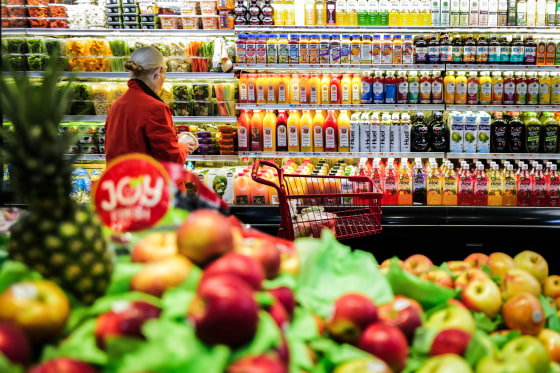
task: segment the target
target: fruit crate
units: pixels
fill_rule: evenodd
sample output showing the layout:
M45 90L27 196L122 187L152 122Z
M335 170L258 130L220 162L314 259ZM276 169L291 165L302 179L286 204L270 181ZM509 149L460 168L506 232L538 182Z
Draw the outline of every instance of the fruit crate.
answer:
M252 179L256 182L272 187L277 191L281 220L278 236L292 240L301 236L308 236L319 237L324 228L330 229L335 233L338 240L342 240L378 234L381 230L381 202L382 194L373 183L371 179L365 176L339 176L284 174L284 170L274 163L263 160L256 160L253 165L252 172ZM264 177L262 166L268 166L273 170L273 174L278 176L278 183Z

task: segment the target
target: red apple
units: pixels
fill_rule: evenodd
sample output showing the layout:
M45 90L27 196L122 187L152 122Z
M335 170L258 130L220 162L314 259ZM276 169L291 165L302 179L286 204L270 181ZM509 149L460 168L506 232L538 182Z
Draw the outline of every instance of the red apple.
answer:
M421 274L420 277L423 280L432 282L440 286L448 288L453 288L453 280L450 274L444 270L439 268L435 268L427 271Z
M57 358L38 365L30 370L28 373L97 373L97 370L93 368L90 364L80 361L63 357Z
M463 288L471 281L476 279L480 280L487 281L491 280L489 276L483 271L475 268L471 268L462 272L455 278L454 283L454 288Z
M461 293L461 300L469 310L476 312L481 312L490 318L494 318L500 311L502 304L502 299L500 290L494 281L487 279L488 280L475 279L466 284Z
M278 358L266 355L260 355L256 356L251 356L238 360L228 367L227 373L287 373L288 371L284 363Z
M523 269L532 274L540 283L544 282L549 273L549 269L547 261L545 260L543 256L533 251L526 250L519 253L513 258L516 269L517 268Z
M422 318L423 310L420 304L415 300L397 294L391 302L381 305L378 309L378 313L379 321L385 324L398 327L406 337L410 344L413 340L416 329L422 325Z
M552 361L559 363L560 361L560 333L554 330L545 328L536 336L542 342L549 354Z
M186 220L182 223L177 232L177 244L179 253L185 256L197 265L203 265L231 250L233 247L233 236L231 227L228 218L215 210L201 209L190 213Z
M31 356L31 346L27 337L21 328L15 324L3 321L0 321L0 355L4 355L8 360L15 364L19 364L25 366L29 364Z
M510 270L514 268L514 262L512 257L507 254L500 252L495 252L491 254L490 253L487 264L490 269L492 275L502 277Z
M262 265L254 258L234 252L231 252L224 255L213 262L204 270L200 282L202 283L213 276L225 274L235 276L246 282L253 290L260 290L262 287L262 283L264 280L264 271Z
M165 258L171 256L178 254L177 241L177 233L173 231L171 232L153 232L148 234L139 240L133 247L131 251L131 262L148 262Z
M257 329L259 317L259 307L254 298L253 289L244 281L238 277L227 274L223 274L210 277L200 284L196 295L190 306L188 313L193 322L197 336L204 342L211 345L222 344L232 347L238 347L250 341L254 336Z
M262 265L267 279L273 279L279 275L281 263L281 253L274 243L272 239L250 238L245 238L235 244L234 249L238 253L255 258Z
M472 268L470 264L464 261L448 261L447 260L446 265L454 277L465 271Z
M338 341L355 344L359 339L361 334L367 326L377 321L377 308L373 301L365 295L358 293L347 293L339 297L333 304L333 310L330 316L326 321L326 327L332 338Z
M489 257L488 255L481 253L473 253L469 255L463 260L467 263L471 265L471 267L480 269L483 265L488 263Z
M385 361L391 368L395 372L399 372L403 370L406 364L408 353L408 344L405 336L399 328L377 322L366 328L361 337L358 344L359 348Z
M125 301L118 301L113 304L112 310L98 316L95 327L95 336L97 346L101 349L105 349L107 340L116 337L123 337L144 338L141 330L144 323L151 319L159 318L161 312L160 308L146 301L135 301L131 302Z
M16 283L11 286L0 295L0 320L5 320L13 323L19 326L26 334L32 342L43 342L54 338L62 331L66 324L70 311L70 303L65 293L54 282L43 280L29 281Z
M534 295L530 293L522 293L512 297L504 303L502 310L502 315L505 323L509 329L520 330L522 334L538 335L544 327L545 321L545 317L544 310L538 298Z
M290 320L293 316L296 305L295 297L293 290L287 287L284 286L268 290L271 295L280 301L289 315Z
M438 332L432 342L429 355L434 356L452 353L462 356L464 353L471 339L471 334L461 329L454 328L444 329Z
M541 295L542 287L538 280L528 272L522 269L514 268L506 273L502 279L500 287L504 300L508 300L514 296L523 293L528 292L537 296Z
M131 290L142 292L153 295L157 297L161 297L165 291L178 286L187 279L194 265L185 257L179 255L169 256L169 257L147 263L142 269L133 276L130 284Z
M404 260L402 265L403 269L417 276L424 272L433 267L433 262L426 256L422 254L413 254Z
M559 297L560 297L560 276L558 275L550 275L545 279L543 289L543 294L548 297L555 299Z

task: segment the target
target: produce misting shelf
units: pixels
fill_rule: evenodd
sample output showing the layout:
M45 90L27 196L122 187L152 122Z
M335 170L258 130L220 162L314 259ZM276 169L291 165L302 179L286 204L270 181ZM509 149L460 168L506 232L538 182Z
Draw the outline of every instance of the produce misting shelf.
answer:
M551 111L560 110L560 105L447 105L445 110L452 111L454 110L459 111L473 110L484 111Z
M174 116L172 118L174 123L237 123L237 117L211 116L204 117L202 116L191 117L187 116ZM63 117L63 121L68 122L74 121L85 122L105 122L107 115L68 115Z
M212 80L221 79L228 80L235 79L235 75L232 73L214 73L192 72L170 72L166 74L166 79L183 79L187 80L191 79L196 80L205 79ZM61 75L64 78L74 77L83 79L129 79L131 73L127 72L65 72ZM26 72L27 76L31 78L41 78L45 73L41 71L33 71L31 72Z
M308 157L317 158L375 158L377 157L382 158L440 158L444 157L446 153L440 152L239 152L239 157L246 158L296 158L304 158Z
M445 70L445 64L362 64L242 64L236 63L234 66L234 70L244 70L275 71L279 70L298 71L298 72L307 70L312 71L322 70L347 71L351 69L353 70L368 71L376 69L377 70L410 70L414 71L419 70Z
M537 71L556 72L560 72L560 65L525 65L493 64L445 64L445 71L483 71L487 70L498 71Z
M435 32L488 33L556 33L560 30L560 26L502 26L498 27L442 26L358 26L354 27L342 26L235 26L235 33L256 33L260 32L289 33L319 33L324 32L364 34L375 32L382 33L406 32L413 33Z
M157 37L178 36L182 37L197 36L205 36L209 37L222 36L235 36L235 31L232 29L219 29L215 30L203 29L118 29L72 29L54 28L50 29L34 28L2 28L0 33L4 36L15 35L45 35L68 36L114 36L118 37L127 36L150 36Z
M445 104L355 104L351 105L327 104L256 104L250 103L252 104L236 104L236 108L240 110L352 110L356 111L361 110L397 110L401 111L412 110L424 110L428 111L433 110L445 110Z
M450 153L445 153L448 159L485 159L508 160L560 160L560 154L556 153L462 153L448 152Z

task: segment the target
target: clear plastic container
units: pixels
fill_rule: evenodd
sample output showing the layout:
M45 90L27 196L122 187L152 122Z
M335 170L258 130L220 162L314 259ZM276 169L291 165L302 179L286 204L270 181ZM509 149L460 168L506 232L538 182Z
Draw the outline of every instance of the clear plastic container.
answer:
M47 20L50 29L51 28L68 28L69 26L68 19L66 18L51 17L47 18Z
M29 71L44 71L46 64L48 60L47 55L43 54L27 54L26 56L27 60L27 64Z
M35 54L40 53L38 54L42 54L46 52L46 48L44 42L44 40L40 38L28 38L27 40L26 38L27 45L27 49L28 53Z
M191 60L192 68L192 72L208 72L211 65L212 60L211 57L187 57Z
M182 17L181 15L181 20L182 28L185 29L199 29L201 24L201 21L199 17L193 16L187 16L183 15Z
M30 17L27 19L30 28L48 28L49 26L49 22L47 17L35 18Z
M17 5L15 6L11 6L7 5L9 6L2 6L2 17L4 17L4 12L8 13L6 17L17 18L27 17L27 14L26 7Z
M48 6L26 6L27 13L29 17L34 18L45 18L49 16L49 10Z
M48 9L49 7L49 16L52 17L62 18L66 18L68 17L67 10L66 6L65 6L61 4L49 4Z
M173 15L160 15L161 25L162 29L178 29L179 23L179 19L180 17Z

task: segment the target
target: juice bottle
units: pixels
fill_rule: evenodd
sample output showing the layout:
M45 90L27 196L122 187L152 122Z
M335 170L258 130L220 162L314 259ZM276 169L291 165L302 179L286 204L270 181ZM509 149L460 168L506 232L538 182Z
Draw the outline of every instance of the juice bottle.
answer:
M357 9L358 1L356 0L347 0L346 15L346 21L345 26L358 26L357 19Z
M356 105L361 103L361 97L362 81L360 75L361 74L355 73L352 75L351 86L351 103Z
M372 64L372 48L373 48L371 35L363 35L362 40L361 46L361 50L360 63L365 64Z
M397 87L397 83L394 71L387 71L386 76L384 80L385 100L386 105L387 104L395 104L396 102Z
M534 65L536 64L537 54L537 45L535 41L533 40L533 36L529 34L525 37L524 46L524 52L523 63L526 65Z
M385 172L383 191L383 195L381 203L385 205L394 205L398 204L398 195L397 197L398 189L398 180L397 175L394 168L394 164L392 161L387 164Z
M537 105L539 102L539 81L536 72L528 72L526 80L527 90L527 94L526 103L529 105Z
M374 72L374 75L372 83L372 95L373 103L376 104L382 104L385 102L384 87L385 78L383 76L383 72L378 70Z
M414 47L412 39L412 35L405 35L405 36L403 44L403 61L402 63L406 64L410 64L414 63Z
M479 84L479 80L476 72L469 72L469 76L467 82L467 104L474 105L478 104Z
M290 35L289 44L289 51L288 62L291 64L298 64L299 62L299 45L300 39L299 35Z
M492 102L492 80L488 71L482 71L479 81L480 88L480 92L479 101L481 105L490 105Z
M500 44L497 38L497 35L492 35L489 43L488 52L488 63L491 64L499 64L500 62Z
M440 44L439 50L440 52L440 56L439 60L443 63L450 63L452 60L452 48L451 43L449 39L449 35L443 33L440 37L439 45Z
M421 162L421 159L417 158L415 160L413 172L412 205L427 205L427 199L426 182L427 182L426 178L427 176L424 168Z
M546 55L545 64L548 65L555 65L556 45L555 41L553 39L549 39L547 42L546 51Z
M239 85L239 102L242 103L247 103L247 74L240 74Z
M525 105L527 102L527 83L524 72L515 72L515 87L516 85L515 94L515 99L514 97L515 104L520 105Z
M247 103L256 103L257 97L256 86L257 74L247 74L247 81L246 79L247 85Z
M427 104L431 103L431 80L429 71L422 71L420 74L420 81L419 79L420 87L420 103L423 104Z
M550 88L551 100L551 104L555 105L556 104L560 104L560 83L559 74L555 72L551 72L550 75Z
M252 205L265 205L269 204L269 195L268 186L257 182L252 182L251 187ZM265 176L264 172L260 172L258 176L262 178Z
M427 176L426 187L427 191L426 204L430 206L441 205L442 203L441 186L442 188L441 174L436 162L431 162L427 171Z
M531 112L526 116L528 117L525 122L525 150L529 153L538 153L540 150L540 142L542 129L542 125L540 121L537 117L536 113Z
M509 164L505 168L503 177L504 183L503 189L502 200L503 206L517 206L517 177L513 169L513 165Z
M309 56L310 40L308 36L302 35L299 42L299 64L309 64Z
M311 152L313 149L313 140L312 119L309 110L304 110L302 116L300 120L300 127L301 149L302 152Z
M291 78L289 74L284 73L279 76L277 100L278 104L286 104L290 103L291 99L290 97L291 87Z
M263 116L261 110L254 110L250 122L251 126L250 135L250 143L251 151L263 151Z
M341 42L340 35L331 35L331 38L329 48L330 57L329 58L329 63L332 64L340 64L341 62Z
M369 26L373 26L378 25L379 21L379 2L376 0L372 0L374 1L368 1L367 7L368 15L367 25Z
M345 26L347 22L346 21L346 8L347 4L346 0L337 0L336 3L336 25L339 26Z
M351 61L351 40L350 35L344 34L346 35L342 35L341 48L341 52L340 63L343 64L349 64Z
M361 43L362 45L361 36L359 35L353 35L351 40L350 63L355 64L360 64L361 62Z
M541 105L546 105L550 104L551 100L550 79L549 74L546 72L539 72L539 84L538 99L538 103Z
M330 102L330 86L331 78L330 74L322 74L321 82L320 99L320 103L323 104L329 104Z
M373 77L370 73L366 72L364 72L361 78L361 103L364 104L369 104L373 103L373 90L372 92Z
M274 25L279 26L285 25L284 24L285 20L284 11L284 5L283 0L276 0L274 1L273 10L273 17Z
M278 35L274 34L270 34L268 37L267 41L266 58L266 63L271 64L277 64L278 62Z
M560 177L557 170L557 164L553 163L549 174L547 178L546 189L546 197L548 206L553 207L560 207Z
M446 104L454 104L455 100L455 93L456 87L455 76L453 71L447 71L444 80L444 100Z
M276 151L276 129L277 119L275 114L273 110L267 110L265 116L263 120L263 151L268 152L272 152Z
M439 71L435 71L433 72L433 76L431 79L431 87L432 103L436 104L440 104L443 103L443 80L441 76L441 72Z
M559 132L560 128L558 122L553 113L543 113L542 126L542 144L541 149L543 153L558 153L558 146Z
M489 55L489 49L488 42L485 36L481 35L478 39L478 41L476 49L476 62L479 63L487 63L488 61Z
M311 77L309 83L309 104L321 104L321 81L320 74L311 74Z
M257 36L256 47L256 63L259 64L263 64L267 63L267 44L268 36L266 35L259 35Z
M300 74L292 74L290 84L291 82L290 97L291 104L299 104L300 98Z
M294 26L295 24L295 20L296 16L295 15L295 11L294 0L284 0L285 8L285 19L284 24L287 26Z
M501 73L501 72L496 71L492 73L492 104L495 105L501 105L503 101L503 92L504 88L503 83L503 79Z
M256 81L256 82L257 104L265 104L267 101L267 97L266 93L268 82L268 78L266 74L258 74Z
M528 169L528 165L524 163L518 171L517 178L517 206L531 206L531 194L532 188L530 175Z
M533 175L532 180L531 200L533 206L542 207L546 205L545 200L546 202L546 182L544 174L542 168L542 164L536 164L536 169Z
M406 74L406 71L399 71L397 74L397 103L402 104L408 103L409 87L408 78Z
M350 119L347 110L341 110L337 121L338 127L338 152L350 152Z
M503 105L511 105L515 103L515 99L516 85L515 79L513 77L513 72L507 71L502 74L504 75L503 82L504 91L503 92Z
M401 35L395 35L394 37L393 44L392 63L395 64L402 64L403 62L403 43L401 37Z
M287 135L288 133L287 122L288 118L285 110L279 110L276 125L276 151L288 151L288 139Z
M428 63L431 63L436 64L440 62L440 46L435 34L433 34L428 36L427 35L428 53Z
M337 137L338 129L337 121L334 110L328 110L327 119L326 117L324 129L325 135L325 152L336 152L338 143Z
M494 112L494 118L491 124L490 135L490 150L493 152L502 153L507 150L508 140L508 135L509 127L505 120L502 117L502 112Z
M279 75L275 74L268 74L268 83L266 91L267 99L267 104L276 104L278 101L278 94L280 82L281 79Z
M325 120L322 111L317 110L313 119L312 125L313 131L313 152L325 152L324 138L324 134Z
M309 74L300 74L299 86L299 95L300 93L299 103L303 105L304 104L309 104L310 94L310 81Z
M326 24L330 26L331 25L336 25L336 0L326 0Z
M305 0L304 9L304 22L306 26L311 26L315 25L315 16L314 1L312 0Z
M408 103L413 104L415 104L419 102L420 87L418 73L417 71L410 71L408 75L408 91L409 89L408 98Z
M319 61L322 64L329 64L330 62L330 35L326 34L320 35Z
M236 176L234 180L234 196L236 205L249 205L250 202L252 202L251 191L251 187L252 179L246 176L246 172L239 172Z
M288 138L288 151L293 152L300 152L300 118L298 110L290 110L289 115L287 122Z
M381 47L381 63L384 64L391 64L393 60L393 52L392 47L391 36L389 35L384 35L383 42L382 40Z
M319 35L315 34L314 34L310 36L309 45L309 62L307 63L314 64L319 64L320 60L320 40Z
M488 206L501 206L503 203L503 197L504 181L503 176L499 168L498 164L494 163L489 173L488 182Z
M255 64L256 62L256 35L248 35L246 41L246 63L249 64Z
M390 2L389 17L389 26L393 27L400 26L399 21L399 9L400 1L398 0L391 0Z
M238 118L238 149L240 152L245 151L250 151L249 141L250 123L250 118L248 112L242 109L240 115Z
M467 103L467 81L466 72L462 71L459 71L456 78L455 104L463 105Z
M325 0L315 0L315 25L322 26L326 25L327 23L326 5Z
M289 62L289 46L288 35L286 34L280 34L278 41L278 63L281 64L288 64Z
M520 120L518 112L513 112L510 120L508 124L507 141L508 151L514 153L520 153L525 152L525 124Z
M457 205L462 206L468 206L473 205L473 191L474 183L473 176L469 167L469 163L463 163L460 171L458 174L457 200Z
M330 82L329 90L330 94L330 104L340 104L341 102L341 78L342 78L341 74L334 74L336 75L332 75Z
M352 74L343 74L343 77L340 85L341 89L341 99L340 103L343 104L351 104L352 102Z
M546 65L547 44L545 40L544 39L540 39L537 45L536 64L537 65Z
M239 63L246 63L246 47L247 35L245 34L239 34L235 44L236 44L236 61Z
M411 171L408 166L408 162L402 160L401 164L397 186L398 193L397 196L397 203L400 205L412 205L413 199L413 179Z
M448 206L453 206L457 205L457 175L455 171L452 163L448 161L446 165L445 171L443 174L443 187L442 204Z
M473 205L480 206L488 206L488 178L483 164L478 164L477 169L473 176L474 185L473 190Z

